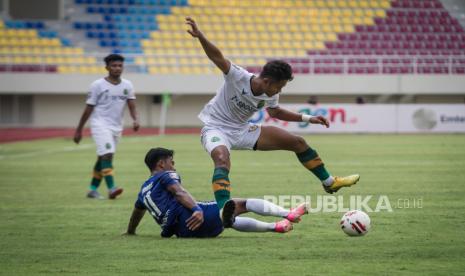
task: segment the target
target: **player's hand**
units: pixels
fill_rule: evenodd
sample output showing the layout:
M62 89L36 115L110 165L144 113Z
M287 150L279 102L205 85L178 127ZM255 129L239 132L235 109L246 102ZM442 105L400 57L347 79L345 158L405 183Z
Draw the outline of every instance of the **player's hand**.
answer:
M81 142L82 136L82 132L80 131L76 131L74 135L73 141L77 144L79 144L80 140Z
M192 215L191 217L186 220L187 226L189 230L193 231L199 228L202 224L204 220L203 213L202 211L195 211Z
M326 126L326 128L329 128L330 124L328 120L323 116L315 116L310 119L310 123L315 124L320 124Z
M190 17L186 17L186 24L191 26L191 30L188 30L186 31L194 37L197 38L202 34L201 32L198 28L196 22Z
M140 126L139 122L138 121L134 121L133 124L133 130L137 132L139 130Z

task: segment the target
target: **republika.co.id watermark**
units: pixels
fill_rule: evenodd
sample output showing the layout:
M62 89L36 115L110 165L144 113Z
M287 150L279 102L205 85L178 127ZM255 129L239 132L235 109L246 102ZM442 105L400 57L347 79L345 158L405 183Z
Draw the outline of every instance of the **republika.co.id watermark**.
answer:
M291 195L265 195L264 199L285 208L292 208L304 202L309 203L309 212L313 213L324 212L322 213L339 212L346 212L352 210L361 210L369 213L372 212L392 212L396 209L406 209L423 208L423 197L390 199L387 195L353 195L347 196L321 195L313 196Z

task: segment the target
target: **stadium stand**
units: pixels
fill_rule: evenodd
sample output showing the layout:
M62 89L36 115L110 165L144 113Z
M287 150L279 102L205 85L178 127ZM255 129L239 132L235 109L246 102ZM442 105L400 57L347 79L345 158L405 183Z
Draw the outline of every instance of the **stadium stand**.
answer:
M88 40L98 42L100 53L121 52L129 57L127 64L136 66L139 73L162 74L204 74L219 73L204 55L199 43L186 33L185 16L193 16L208 36L213 41L236 63L246 67L251 71L258 72L267 60L275 58L287 59L298 74L465 74L465 32L459 21L451 16L439 0L347 0L271 1L204 0L75 0L73 4L81 8L94 20L77 20L71 22L74 31L83 33ZM64 73L101 73L102 69L96 56L85 52L83 48L73 47L65 40L59 38L41 22L7 21L0 33L0 71L15 71L19 66L27 71L45 71Z
M59 38L56 32L48 30L43 22L37 21L28 21L10 20L0 24L0 72L22 72L73 73L103 73L102 65L97 66L96 58L91 56L85 56L82 48L70 46L69 41Z

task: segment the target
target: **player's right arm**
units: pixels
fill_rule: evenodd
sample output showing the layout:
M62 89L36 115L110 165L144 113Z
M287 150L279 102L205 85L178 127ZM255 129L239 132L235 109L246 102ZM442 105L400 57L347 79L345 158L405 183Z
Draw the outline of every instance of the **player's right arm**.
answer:
M212 43L209 41L199 29L195 21L190 17L186 17L186 24L191 26L191 30L186 30L190 34L195 38L198 38L205 52L208 57L224 74L228 74L231 64L231 62L223 56L222 52Z
M128 226L127 230L125 234L130 235L135 235L136 233L136 229L143 217L146 211L146 209L135 206L132 213Z
M80 120L75 132L74 137L73 139L76 144L80 144L79 143L82 138L82 131L84 126L91 114L94 108L94 106L89 104L87 104L80 119Z
M198 206L196 202L190 193L184 189L180 183L172 184L167 186L167 190L173 194L175 198L180 204L189 209L193 212L191 217L186 220L188 228L193 231L200 227L204 221L202 209Z

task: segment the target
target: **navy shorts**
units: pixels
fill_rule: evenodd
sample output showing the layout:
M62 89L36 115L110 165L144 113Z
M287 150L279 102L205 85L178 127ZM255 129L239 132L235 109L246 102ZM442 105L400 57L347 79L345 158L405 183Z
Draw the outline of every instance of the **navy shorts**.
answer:
M202 238L215 237L222 233L223 229L222 221L221 221L219 213L219 209L216 202L212 201L213 202L198 202L199 207L203 210L204 220L203 224L197 230L193 231L189 230L187 226L186 221L192 215L191 211L185 208L184 209L181 214L178 218L178 223L175 235L178 237L193 237Z

